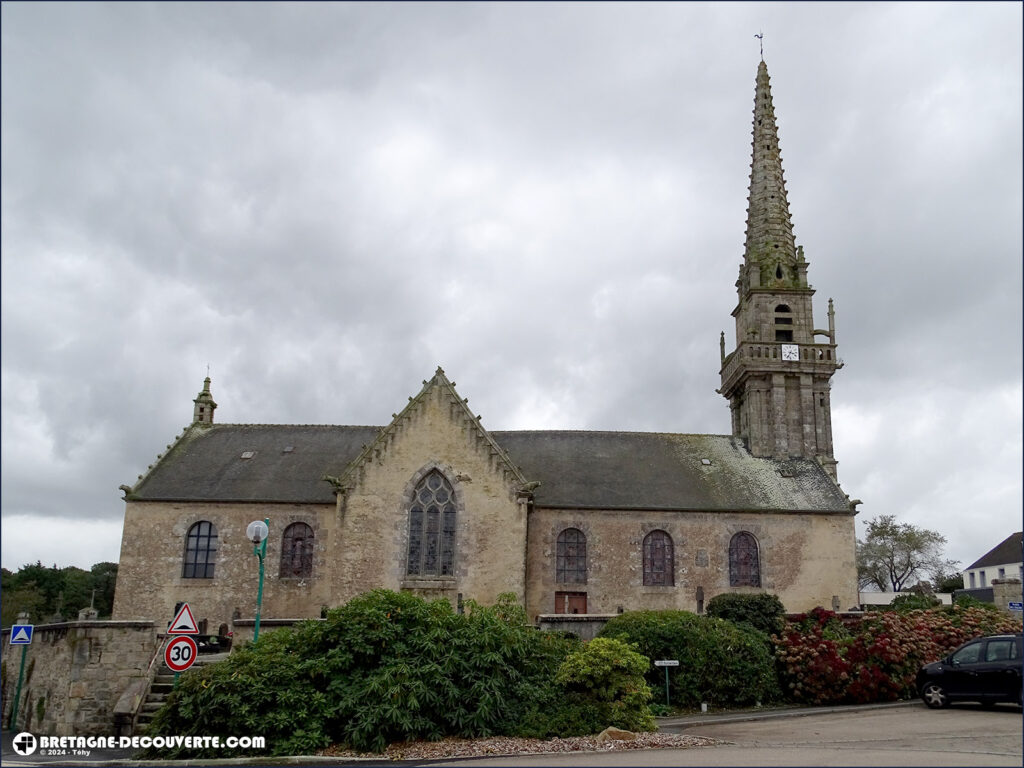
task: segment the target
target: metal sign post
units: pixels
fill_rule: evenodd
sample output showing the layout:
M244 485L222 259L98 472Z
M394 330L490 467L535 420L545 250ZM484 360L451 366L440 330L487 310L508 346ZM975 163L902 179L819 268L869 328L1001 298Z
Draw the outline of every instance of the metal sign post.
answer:
M31 642L34 625L14 625L11 629L10 645L22 645L19 675L12 710L10 725L10 731L17 730L17 717L24 676L27 647ZM27 617L26 613L22 615Z
M679 660L656 660L653 664L657 667L663 667L665 674L665 687L666 707L670 706L669 685L669 667L679 667Z
M165 648L165 663L174 673L173 689L177 688L181 672L187 670L195 660L198 653L197 645L190 635L199 634L198 626L187 602L182 602L166 633L172 636Z

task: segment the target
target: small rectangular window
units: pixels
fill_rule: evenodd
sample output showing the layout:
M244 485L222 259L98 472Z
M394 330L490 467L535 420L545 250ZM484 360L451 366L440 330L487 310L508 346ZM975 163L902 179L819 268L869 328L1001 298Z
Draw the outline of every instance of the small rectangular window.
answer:
M986 580L986 572L982 569L979 573L979 579L981 587L987 587Z
M1012 653L1015 644L1013 639L1007 639L989 640L986 647L986 653L985 660L988 662L1009 660L1013 657Z
M970 588L972 589L976 588L976 575L973 571L969 573L969 578Z

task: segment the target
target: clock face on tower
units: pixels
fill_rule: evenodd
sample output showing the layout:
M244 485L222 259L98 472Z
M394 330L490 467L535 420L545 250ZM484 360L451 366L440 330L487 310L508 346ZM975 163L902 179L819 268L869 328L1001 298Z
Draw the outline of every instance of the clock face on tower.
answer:
M792 344L781 344L782 360L787 361L799 361L799 350L798 345Z

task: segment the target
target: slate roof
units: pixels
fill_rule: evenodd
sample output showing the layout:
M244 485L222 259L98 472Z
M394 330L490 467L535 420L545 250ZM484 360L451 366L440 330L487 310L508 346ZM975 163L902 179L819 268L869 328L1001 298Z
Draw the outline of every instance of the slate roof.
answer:
M848 498L814 459L773 460L752 457L739 439L729 436L626 432L569 431L495 431L490 433L528 480L541 482L534 494L535 506L560 508L719 511L803 511L851 513ZM334 503L334 489L322 476L338 476L379 433L382 427L360 426L244 425L217 424L189 430L127 495L128 500L165 501Z
M1022 532L1015 532L964 570L970 570L982 567L1024 562L1022 555Z

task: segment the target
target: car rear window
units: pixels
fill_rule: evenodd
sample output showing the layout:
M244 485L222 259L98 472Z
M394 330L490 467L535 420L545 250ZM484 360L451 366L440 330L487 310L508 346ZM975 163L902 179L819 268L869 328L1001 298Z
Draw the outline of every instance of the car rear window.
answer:
M987 644L986 651L985 660L989 662L1015 659L1017 657L1016 650L1016 644L1011 637L1006 639L997 639L989 640Z

